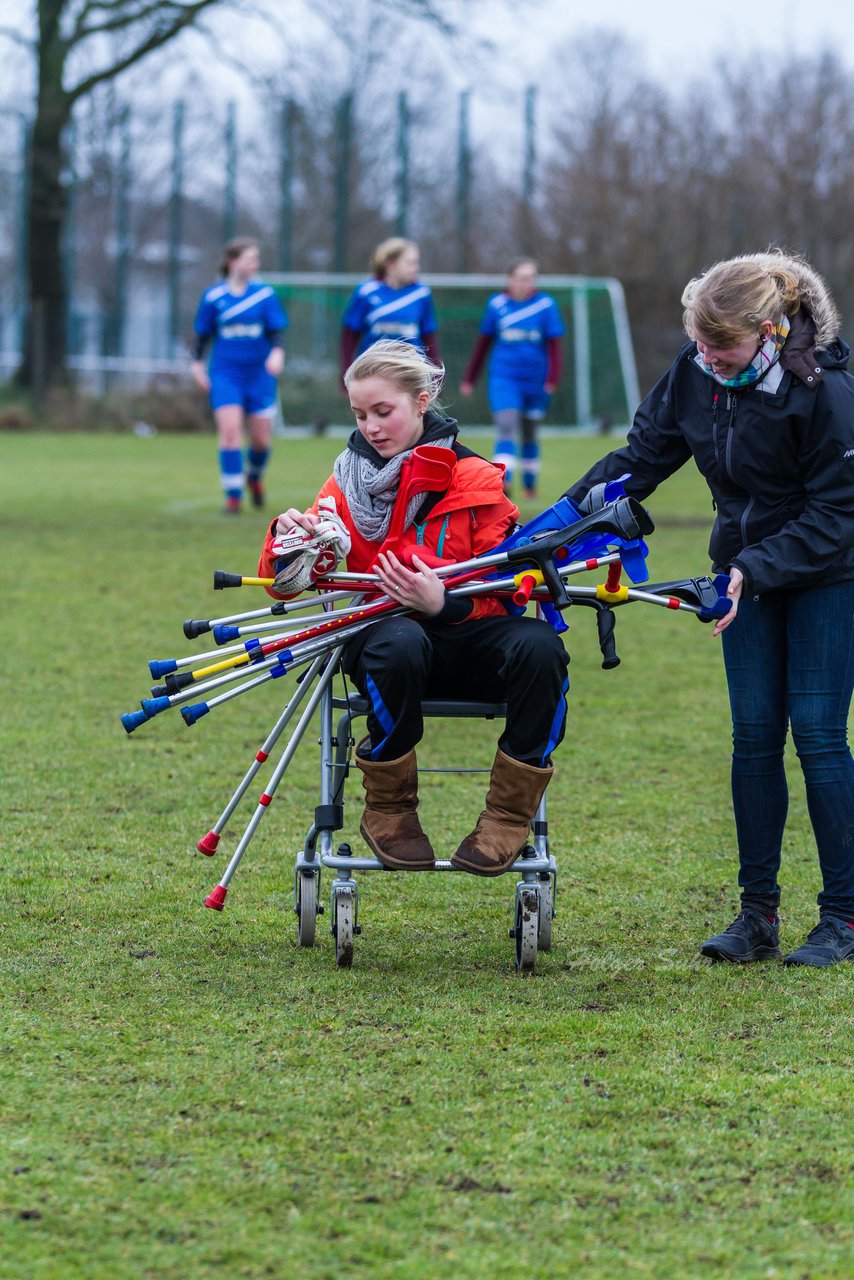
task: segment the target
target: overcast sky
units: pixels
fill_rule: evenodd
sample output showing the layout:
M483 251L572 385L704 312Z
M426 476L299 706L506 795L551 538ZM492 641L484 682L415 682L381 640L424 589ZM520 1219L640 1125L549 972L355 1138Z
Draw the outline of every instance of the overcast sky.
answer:
M832 4L785 0L712 0L693 5L686 0L610 0L600 7L587 0L477 0L472 9L474 33L496 43L490 69L499 83L538 82L544 67L553 62L553 52L583 32L602 27L618 31L636 44L643 68L654 77L677 86L692 77L701 76L728 55L740 63L746 56L770 61L795 55L811 56L829 48L854 70L854 14L849 0ZM281 59L284 46L241 13L223 5L214 23L233 52L254 47L261 61ZM287 35L283 45L294 47L310 29L324 30L308 18L315 6L305 0L258 0L257 8L269 7L279 18ZM31 30L35 0L0 0L0 25ZM342 7L342 22L332 23L343 43L358 41L360 30L356 5ZM470 62L464 48L456 70L465 78L467 66L481 82L485 65L477 56ZM319 5L319 12L336 13L336 0ZM7 55L14 48L5 41Z
M647 69L657 78L677 82L703 73L722 57L731 56L740 61L751 54L762 60L798 55L811 56L831 47L848 67L854 67L854 14L849 2L804 4L802 0L774 0L770 3L747 0L710 0L694 5L685 0L610 0L600 7L585 0L540 0L530 5L521 0L495 27L495 9L487 4L481 11L477 26L491 34L505 54L535 79L545 51L580 31L596 26L616 29L641 46Z
M687 0L611 0L599 7L586 0L473 0L467 11L470 37L444 44L423 27L409 28L396 55L399 27L383 25L386 39L370 23L391 12L392 4L367 6L356 0L254 0L253 8L275 14L276 30L228 3L213 9L209 21L221 50L278 82L279 90L302 98L311 84L305 73L322 57L332 85L347 87L342 69L379 37L391 60L385 64L390 97L411 80L412 88L428 91L436 71L446 85L473 89L472 134L475 140L498 127L507 134L508 153L516 156L520 143L522 90L527 83L539 85L538 119L544 122L562 110L573 69L571 55L574 43L594 32L615 31L631 42L637 65L632 68L678 91L693 79L707 77L727 58L738 66L749 60L768 69L795 56L814 57L830 48L854 73L854 11L850 1L806 4L801 0L712 0L693 5ZM247 81L218 57L212 61L210 45L190 34L157 63L161 90L168 98L179 94L189 65L214 81L220 94L245 102L245 119L252 114ZM1 100L32 86L32 64L21 66L20 50L8 40L0 41L0 68L5 74ZM0 26L32 31L35 0L0 0ZM123 78L119 92L134 93L134 74ZM446 0L447 12L462 12L452 0Z

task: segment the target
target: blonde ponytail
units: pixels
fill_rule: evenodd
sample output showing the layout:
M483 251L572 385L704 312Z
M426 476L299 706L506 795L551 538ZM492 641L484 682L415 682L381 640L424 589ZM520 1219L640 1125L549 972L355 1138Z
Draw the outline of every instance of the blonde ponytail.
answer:
M700 336L716 346L724 348L735 346L759 331L765 321L776 324L784 314L789 318L799 310L801 303L801 260L793 255L777 251L738 257L718 262L702 275L689 281L682 294L683 326L690 337Z

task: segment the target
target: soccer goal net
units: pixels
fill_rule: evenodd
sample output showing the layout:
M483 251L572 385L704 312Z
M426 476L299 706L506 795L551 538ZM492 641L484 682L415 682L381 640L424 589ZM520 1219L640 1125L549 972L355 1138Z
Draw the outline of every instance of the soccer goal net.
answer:
M538 287L557 299L566 327L562 381L554 395L546 421L547 426L598 428L627 426L639 401L637 376L623 289L618 279L604 277L540 275ZM275 287L288 311L287 364L282 393L282 412L287 426L351 422L339 380L339 352L341 320L350 293L365 275L302 273L264 274L265 281ZM439 341L447 372L442 404L468 427L491 424L485 376L481 375L472 398L464 400L457 391L478 333L480 319L487 299L505 285L504 275L425 275L421 278L433 291L439 326Z

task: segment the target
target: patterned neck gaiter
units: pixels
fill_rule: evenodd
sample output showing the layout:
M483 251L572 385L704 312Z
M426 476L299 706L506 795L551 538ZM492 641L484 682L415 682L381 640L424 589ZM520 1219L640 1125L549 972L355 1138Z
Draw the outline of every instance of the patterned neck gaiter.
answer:
M748 367L732 378L725 378L704 362L698 351L695 360L699 367L719 384L731 388L741 388L755 385L762 380L779 359L791 326L788 317L783 315L760 348Z

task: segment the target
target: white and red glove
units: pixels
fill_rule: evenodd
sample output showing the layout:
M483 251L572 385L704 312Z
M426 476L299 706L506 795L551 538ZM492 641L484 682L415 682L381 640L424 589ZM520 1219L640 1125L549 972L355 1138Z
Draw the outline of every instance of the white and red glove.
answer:
M312 533L296 526L273 540L270 548L278 569L272 589L283 595L295 596L315 586L318 580L334 572L341 560L346 558L351 548L350 534L337 512L335 498L331 496L318 500L318 521Z

